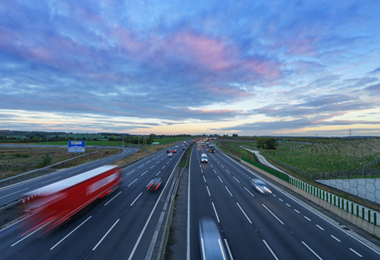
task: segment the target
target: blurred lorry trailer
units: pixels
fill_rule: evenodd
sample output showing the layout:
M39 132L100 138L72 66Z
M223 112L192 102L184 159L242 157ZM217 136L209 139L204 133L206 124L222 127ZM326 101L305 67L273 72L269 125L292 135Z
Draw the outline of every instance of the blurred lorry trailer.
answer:
M49 232L71 218L74 215L99 198L102 198L119 188L122 183L122 173L120 168L116 165L106 165L77 175L51 184L27 193L24 202L24 213L27 218L25 222L29 230L22 235L32 232L41 231L41 236Z

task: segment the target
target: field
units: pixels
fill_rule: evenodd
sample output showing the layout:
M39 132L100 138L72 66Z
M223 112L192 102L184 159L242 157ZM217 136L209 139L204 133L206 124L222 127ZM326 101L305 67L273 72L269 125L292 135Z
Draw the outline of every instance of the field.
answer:
M122 141L114 141L102 140L94 141L90 140L92 141L85 141L86 146L120 146L122 145ZM164 144L172 142L180 141L184 141L184 137L170 137L168 138L159 138L152 140L155 142L159 142L160 144ZM33 144L40 145L63 145L68 146L68 141L51 141L48 142L44 141L46 142L41 142L35 143ZM131 145L136 146L139 144L135 144L127 143L123 142L123 145L126 146ZM145 144L141 142L140 142L139 146L145 146ZM187 141L189 140L186 137ZM151 147L150 144L149 147Z
M272 151L266 151L265 153L278 160L310 173L320 173L334 171L359 170L365 166L377 169L380 165L376 162L380 157L380 139L352 140L343 142L318 145L306 145L292 149Z
M78 156L77 154L68 153L67 148L41 147L34 148L28 147L13 147L11 148L0 148L0 179L2 179L47 166L59 162ZM98 151L96 149L86 148L86 156L64 163L56 167L69 167L94 160L109 156L120 152L120 149L102 149Z
M264 151L265 154L279 161L311 174L337 171L360 170L365 166L368 168L376 169L380 169L380 139L374 137L373 139L347 140L334 143L327 142L323 144L315 145L311 145L288 142L284 143L282 142L276 150L265 150L257 149L256 142L248 141L221 141L221 147L239 157L243 156L252 159L253 155L241 148L243 146L249 149Z

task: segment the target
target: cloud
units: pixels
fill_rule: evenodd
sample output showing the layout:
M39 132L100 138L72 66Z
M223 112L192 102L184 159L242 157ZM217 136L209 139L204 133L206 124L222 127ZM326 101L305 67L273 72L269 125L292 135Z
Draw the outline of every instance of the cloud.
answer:
M376 69L368 73L371 74L376 74L380 73L380 67Z
M358 111L377 107L379 67L371 72L356 64L366 64L378 53L379 39L378 25L380 21L377 11L380 6L376 1L363 3L355 0L343 3L303 1L254 1L224 2L209 0L201 2L174 2L156 1L132 3L125 1L40 1L31 3L27 1L3 1L0 5L0 86L1 96L0 111L29 111L36 114L45 113L50 114L53 128L66 126L53 124L61 114L70 115L77 120L77 129L90 128L121 129L118 122L125 122L124 127L150 127L149 130L164 124L176 126L176 122L192 122L194 128L201 122L222 122L245 119L253 115L265 115L271 120L299 120L307 118L312 120L329 115L331 120L350 111ZM108 125L95 124L81 125L83 118L101 119L112 118ZM349 72L343 69L348 64L354 64ZM17 120L22 118L19 114L11 118Z

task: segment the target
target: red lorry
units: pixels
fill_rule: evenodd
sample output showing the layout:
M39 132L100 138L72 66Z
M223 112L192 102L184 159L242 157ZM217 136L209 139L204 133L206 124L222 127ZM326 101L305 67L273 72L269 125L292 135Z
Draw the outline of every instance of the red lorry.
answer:
M51 184L27 193L24 200L25 204L24 213L27 217L25 222L29 230L22 234L22 236L39 231L41 236L49 232L71 218L75 214L99 198L102 198L120 187L122 183L122 173L120 168L116 165L106 165L77 175Z

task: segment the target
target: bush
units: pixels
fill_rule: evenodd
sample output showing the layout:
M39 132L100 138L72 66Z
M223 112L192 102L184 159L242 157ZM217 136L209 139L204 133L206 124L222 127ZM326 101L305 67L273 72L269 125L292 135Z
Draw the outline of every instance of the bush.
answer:
M52 157L47 153L46 155L41 158L41 160L38 165L39 168L47 166L50 164L51 164L52 160Z

